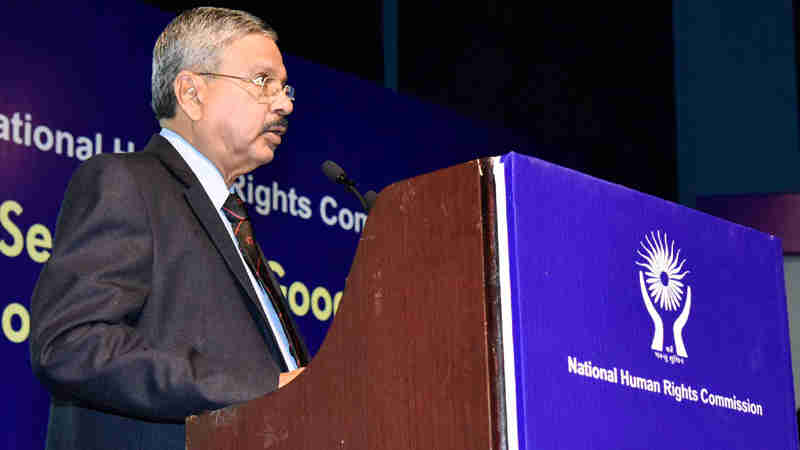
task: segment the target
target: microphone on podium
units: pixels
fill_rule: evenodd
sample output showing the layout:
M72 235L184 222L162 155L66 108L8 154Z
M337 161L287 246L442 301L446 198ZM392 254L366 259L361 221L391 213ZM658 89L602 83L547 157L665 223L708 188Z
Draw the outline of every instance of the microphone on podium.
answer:
M337 164L331 160L327 160L322 163L321 168L324 174L333 182L345 186L345 188L356 196L367 214L370 210L377 198L377 192L370 190L363 197L355 186L357 184L346 175L345 171Z

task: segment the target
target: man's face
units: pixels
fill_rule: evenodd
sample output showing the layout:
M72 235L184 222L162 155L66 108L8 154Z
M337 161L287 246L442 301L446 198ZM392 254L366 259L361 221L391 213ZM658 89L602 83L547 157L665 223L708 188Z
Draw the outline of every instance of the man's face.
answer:
M209 145L207 156L216 164L226 178L249 172L259 166L270 162L288 124L284 119L293 111L293 103L281 92L265 103L257 101L261 90L251 82L221 77L206 77L208 94L202 128ZM287 76L280 52L274 41L260 34L250 34L235 41L222 52L220 65L215 72L252 79L264 75L286 82Z

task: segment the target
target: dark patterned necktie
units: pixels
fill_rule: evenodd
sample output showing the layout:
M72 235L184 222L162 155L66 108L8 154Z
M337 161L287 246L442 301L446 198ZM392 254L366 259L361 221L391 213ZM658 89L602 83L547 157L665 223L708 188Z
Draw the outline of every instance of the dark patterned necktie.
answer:
M263 254L254 237L253 229L243 201L235 194L230 194L222 208L225 215L231 224L233 231L245 260L252 272L266 292L277 314L287 338L290 351L298 365L304 365L306 361L300 358L297 352L299 336L290 315L285 302L281 301L283 294L275 291L275 287L270 280L270 276L267 272L269 269Z

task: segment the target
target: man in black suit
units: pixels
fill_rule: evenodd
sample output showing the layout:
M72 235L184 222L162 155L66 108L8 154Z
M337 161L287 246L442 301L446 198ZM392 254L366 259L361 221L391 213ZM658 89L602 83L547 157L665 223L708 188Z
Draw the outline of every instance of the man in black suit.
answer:
M308 361L308 354L292 320L285 299L252 236L242 203L230 188L237 177L271 161L288 125L286 118L293 110L293 95L276 41L276 33L259 19L244 12L216 8L197 8L181 14L167 26L154 47L152 87L154 112L162 127L141 152L124 155L99 155L86 162L74 174L66 193L56 228L55 247L40 276L32 298L31 362L35 373L52 393L47 449L185 449L184 418L189 415L253 399L291 381Z

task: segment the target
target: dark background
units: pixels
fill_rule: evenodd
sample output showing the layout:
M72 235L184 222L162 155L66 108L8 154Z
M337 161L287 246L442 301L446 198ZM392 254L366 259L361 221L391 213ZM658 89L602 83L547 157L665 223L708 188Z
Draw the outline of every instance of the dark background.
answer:
M677 180L672 21L672 2L653 2L632 6L626 2L529 2L500 6L489 0L423 2L398 0L398 92L444 106L477 121L475 126L505 127L522 137L519 152L529 154L669 200L677 200ZM286 2L255 3L229 0L210 4L247 10L267 20L279 31L281 50L382 85L384 78L382 1L314 3ZM168 0L149 0L163 10L176 12L208 2ZM502 153L510 149L487 149L486 155ZM413 126L414 118L410 117L401 126Z

